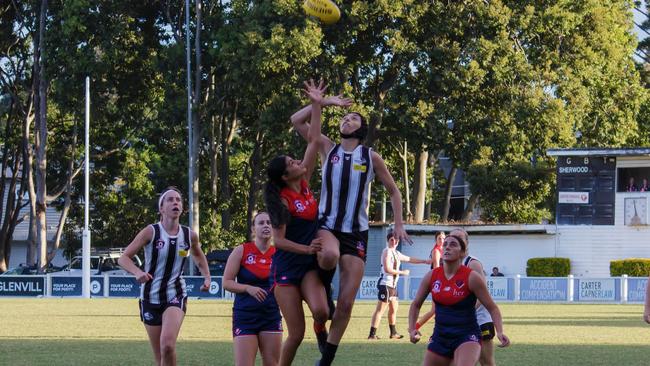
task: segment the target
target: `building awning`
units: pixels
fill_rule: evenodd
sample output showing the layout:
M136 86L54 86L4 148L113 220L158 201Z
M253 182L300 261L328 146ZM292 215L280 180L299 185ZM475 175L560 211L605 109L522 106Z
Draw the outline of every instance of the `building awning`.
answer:
M650 156L650 147L638 147L634 148L583 148L561 149L547 149L547 156L582 156L599 157L606 156L610 157L625 156Z
M556 225L532 224L512 224L510 225L405 225L405 229L409 235L419 236L422 235L432 235L439 231L448 232L457 228L462 228L470 234L483 235L496 235L519 234L550 234L552 235L556 233Z

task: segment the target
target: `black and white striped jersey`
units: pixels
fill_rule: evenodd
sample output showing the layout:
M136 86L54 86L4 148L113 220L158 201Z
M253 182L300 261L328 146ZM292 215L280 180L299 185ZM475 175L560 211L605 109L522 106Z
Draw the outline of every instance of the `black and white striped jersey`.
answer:
M182 277L183 269L190 251L191 240L189 227L181 225L181 228L176 236L169 235L164 229L161 223L150 225L154 233L152 240L144 247L145 257L145 266L144 270L151 275L153 279L141 285L141 299L149 303L158 304L174 303L182 300L182 298L187 296L184 279Z
M368 217L369 185L375 176L371 156L371 149L362 145L357 146L352 152L345 152L339 143L330 150L323 165L322 174L322 185L320 194L319 213L321 227L346 233L357 232L368 230Z

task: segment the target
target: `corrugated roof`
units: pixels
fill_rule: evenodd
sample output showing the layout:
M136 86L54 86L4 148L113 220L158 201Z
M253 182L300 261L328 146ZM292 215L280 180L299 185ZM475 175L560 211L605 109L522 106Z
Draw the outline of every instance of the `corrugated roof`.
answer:
M633 148L578 148L556 149L547 149L547 156L650 156L650 147L637 147Z

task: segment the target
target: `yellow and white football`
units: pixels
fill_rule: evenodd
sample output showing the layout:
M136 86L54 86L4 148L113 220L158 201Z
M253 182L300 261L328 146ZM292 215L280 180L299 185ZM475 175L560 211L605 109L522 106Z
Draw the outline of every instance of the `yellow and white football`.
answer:
M306 13L311 16L318 18L322 23L327 25L335 23L340 19L341 13L337 5L333 1L329 0L305 0L303 4L303 8Z

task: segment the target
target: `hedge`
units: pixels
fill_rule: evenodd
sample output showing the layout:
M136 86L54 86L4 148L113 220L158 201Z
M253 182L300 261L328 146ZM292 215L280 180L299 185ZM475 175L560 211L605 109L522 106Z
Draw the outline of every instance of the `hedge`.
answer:
M534 277L567 277L570 273L570 262L569 258L550 257L546 258L542 257L543 258L530 258L527 262L527 266L526 270L527 276Z
M617 277L625 274L631 277L647 277L650 273L650 259L646 258L629 258L621 260L614 260L610 261L610 276Z

